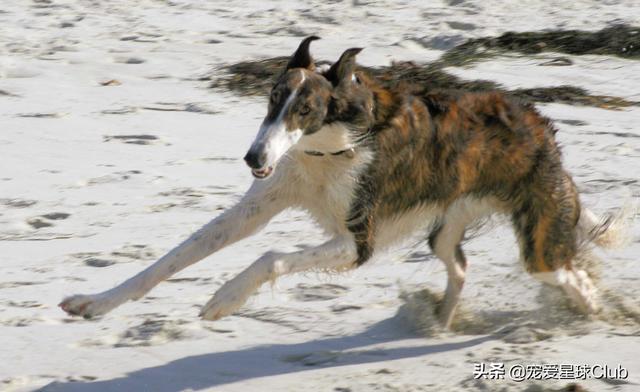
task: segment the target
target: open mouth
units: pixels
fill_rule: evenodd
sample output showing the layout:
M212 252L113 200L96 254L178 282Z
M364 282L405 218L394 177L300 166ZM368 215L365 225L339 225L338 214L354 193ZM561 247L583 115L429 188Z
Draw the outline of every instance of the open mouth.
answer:
M251 171L253 176L259 179L263 179L267 177L271 174L273 170L273 166L269 166L264 168L258 169L254 169Z

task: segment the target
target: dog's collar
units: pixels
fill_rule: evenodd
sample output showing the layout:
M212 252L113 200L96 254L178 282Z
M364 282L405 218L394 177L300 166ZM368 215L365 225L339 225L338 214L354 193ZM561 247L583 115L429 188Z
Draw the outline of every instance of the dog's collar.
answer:
M354 149L353 147L348 149L342 150L335 152L330 152L326 153L318 151L312 150L304 150L304 153L308 155L320 157L327 155L334 156L339 156L343 155L348 158L350 159L354 157L355 155L355 147Z
M360 140L357 140L355 145L347 149L342 150L334 152L323 152L315 150L304 150L304 153L311 156L322 157L326 155L335 156L345 156L346 158L353 159L355 156L355 149L361 144L357 144L363 141L365 137L371 134L372 128L370 127L364 135L360 137Z

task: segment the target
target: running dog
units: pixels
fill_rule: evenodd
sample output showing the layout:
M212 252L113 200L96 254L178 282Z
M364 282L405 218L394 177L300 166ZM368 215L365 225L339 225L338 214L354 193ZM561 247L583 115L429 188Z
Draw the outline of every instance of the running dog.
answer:
M278 213L290 207L305 209L331 238L317 247L290 253L267 252L233 279L225 283L199 313L202 318L212 321L235 312L262 285L283 275L312 270L348 270L362 265L376 253L422 229L434 254L445 263L449 281L437 315L444 326L450 328L463 286L467 261L461 246L467 226L493 213L508 215L519 240L521 257L529 274L545 283L561 287L583 313L598 312L597 292L587 273L572 264L582 240L605 246L611 222L581 208L577 188L562 163L553 125L530 104L521 103L499 92L475 93L436 91L413 91L406 87L388 88L356 66L355 59L361 48L347 49L333 66L317 70L309 51L310 43L319 37L304 38L270 92L268 112L244 160L256 179L239 202L206 225L151 266L112 289L92 295L74 295L63 300L60 307L69 314L89 318L102 315L129 300L138 300L163 280L207 256L258 231Z

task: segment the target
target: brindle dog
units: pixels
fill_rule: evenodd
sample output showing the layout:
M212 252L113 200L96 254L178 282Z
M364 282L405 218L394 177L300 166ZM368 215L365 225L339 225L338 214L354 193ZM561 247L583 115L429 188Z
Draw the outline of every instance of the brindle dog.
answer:
M150 267L115 288L98 294L71 296L60 304L67 313L89 317L103 314L128 300L140 298L159 282L221 248L250 235L287 207L298 207L307 211L332 239L316 247L292 253L268 252L236 277L223 285L201 311L203 319L216 319L234 312L261 285L282 275L312 269L347 269L362 265L376 253L420 230L430 230L428 241L435 254L447 265L448 283L440 314L442 324L450 327L464 281L467 263L461 244L467 227L479 218L495 213L508 215L519 238L521 253L528 272L545 283L561 286L585 314L598 311L595 288L587 274L573 265L579 241L590 240L602 246L611 223L581 208L576 186L562 164L554 126L531 105L518 102L500 93L463 93L402 86L387 88L365 72L357 69L355 58L361 49L347 49L329 69L316 70L308 45L318 37L307 37L300 45L271 91L268 111L255 140L245 157L256 180L240 202L218 217Z

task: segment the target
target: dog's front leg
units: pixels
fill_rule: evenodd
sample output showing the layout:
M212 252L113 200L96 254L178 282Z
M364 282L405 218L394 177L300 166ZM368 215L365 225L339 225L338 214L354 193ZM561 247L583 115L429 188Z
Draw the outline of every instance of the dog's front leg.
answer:
M202 318L209 320L215 320L230 314L242 306L251 295L263 284L269 281L274 281L278 276L315 269L322 270L343 270L355 267L355 261L358 256L355 241L350 237L337 237L319 246L293 253L284 253L268 252L234 278L223 285L203 308L200 314Z
M63 300L60 306L63 310L72 315L82 316L86 318L104 314L127 301L139 299L159 283L177 272L202 259L220 249L252 234L258 230L285 207L284 199L277 189L267 181L256 181L240 202L204 226L182 243L146 269L112 289L100 293L89 295L74 295Z

